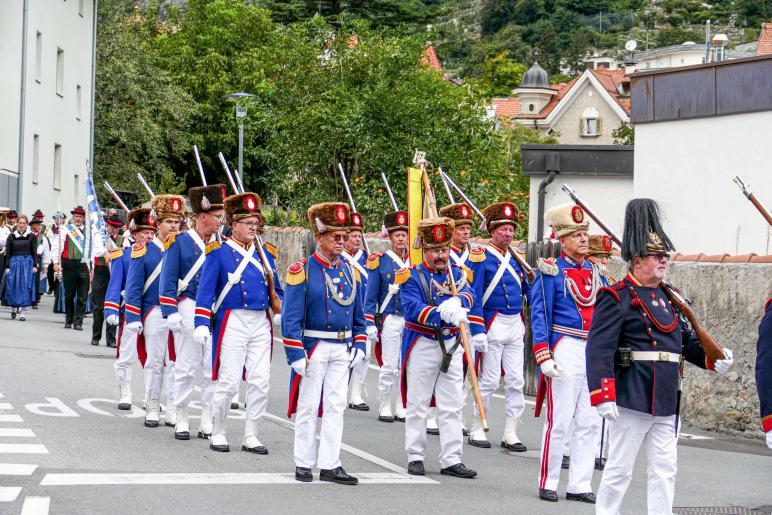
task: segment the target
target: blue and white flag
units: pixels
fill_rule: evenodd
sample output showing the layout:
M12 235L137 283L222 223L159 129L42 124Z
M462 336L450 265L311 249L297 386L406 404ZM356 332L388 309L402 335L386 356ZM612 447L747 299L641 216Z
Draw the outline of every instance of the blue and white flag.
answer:
M107 229L104 221L103 214L99 205L93 180L93 171L91 167L87 167L86 193L87 195L87 206L89 217L88 231L86 244L88 249L85 254L88 258L90 266L93 265L93 234L101 234L102 244L106 245L108 237Z

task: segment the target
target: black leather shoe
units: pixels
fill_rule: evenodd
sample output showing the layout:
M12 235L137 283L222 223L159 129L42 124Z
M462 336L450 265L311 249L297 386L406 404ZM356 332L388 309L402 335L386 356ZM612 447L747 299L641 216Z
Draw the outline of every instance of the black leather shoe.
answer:
M425 476L425 470L423 461L417 461L413 461L408 464L407 470L409 475Z
M563 456L562 459L562 463L561 468L564 469L568 470L570 466L570 457L568 456Z
M302 482L313 482L313 477L311 469L302 467L296 467L295 472L295 480Z
M468 443L473 446L480 448L491 448L491 445L489 441L485 440L474 440L474 439L470 437L472 436L468 437Z
M267 455L268 451L266 447L261 445L250 448L244 445L242 445L242 450L248 452L261 455Z
M358 479L346 473L343 467L338 467L333 470L328 470L322 469L320 472L320 480L332 482L343 485L354 485L358 484Z
M364 403L357 404L349 403L348 407L351 409L358 411L369 411L369 405L363 402Z
M550 502L558 502L558 497L556 491L544 489L539 489L539 499Z
M440 433L438 428L436 429L432 428L432 429L427 428L427 434L435 436L438 436Z
M116 342L107 342L106 345L109 348L116 348L117 346Z
M159 426L159 421L155 420L147 420L147 418L144 422L144 426L153 428Z
M595 493L589 492L587 493L582 493L578 494L570 493L566 493L566 500L573 500L591 504L596 504L596 498Z
M526 446L520 442L514 443L515 444L510 444L504 441L501 442L501 447L514 452L526 452L527 450Z
M131 410L131 404L129 403L119 403L117 407L118 407L119 410Z
M594 468L599 471L603 471L607 460L604 458L596 458L595 461L595 466Z
M201 431L199 431L197 435L198 438L201 439L207 439L211 437L211 433L207 434L206 434Z
M404 418L406 417L399 417L395 415L394 418L395 421L404 423L406 419Z
M470 479L476 477L477 472L471 469L466 468L463 463L458 463L453 466L441 469L441 475L448 475L461 478L465 478Z
M240 406L238 402L231 402L230 407L230 409L238 409Z
M81 331L83 330L83 328L81 324L77 324L79 325L74 325L74 330Z
M178 440L190 440L190 435L188 431L184 431L182 432L175 432L174 437Z
M379 415L377 419L381 422L392 423L394 422L394 417L392 416L383 416Z
M92 340L91 343L92 346L99 346L100 341L98 340Z
M65 323L65 329L71 329L72 327L72 323ZM13 313L12 316L14 315ZM14 317L15 319L15 316Z
M469 436L470 432L468 429L464 428L462 430L462 435L465 437Z
M230 450L229 445L215 445L210 443L210 449L217 452L229 452Z

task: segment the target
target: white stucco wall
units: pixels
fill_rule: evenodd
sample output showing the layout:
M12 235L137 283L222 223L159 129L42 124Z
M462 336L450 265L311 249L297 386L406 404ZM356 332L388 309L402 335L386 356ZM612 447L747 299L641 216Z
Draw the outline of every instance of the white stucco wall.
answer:
M740 254L752 252L762 255L772 254L772 231L767 223L733 183L732 177L739 174L768 208L772 208L772 111L637 125L634 158L635 179L634 192L637 197L653 197L661 206L666 230L678 251L683 253Z
M589 82L584 82L579 88L572 102L565 110L561 112L560 117L553 121L552 128L559 133L559 143L564 144L602 145L613 144L614 140L612 133L622 124L622 120L598 90ZM585 111L589 108L594 109L601 123L600 135L593 137L583 137L580 132L580 122L583 118Z
M703 63L705 55L704 47L700 49L662 54L648 58L639 58L637 65L640 70L668 68L695 65Z
M92 36L94 0L29 0L26 79L27 90L22 175L22 193L18 208L20 212L29 213L40 207L49 217L60 205L62 210L68 211L76 204L85 204L85 169L90 149L92 48ZM0 76L4 75L6 65L15 76L12 80L0 80L0 99L1 104L3 116L9 115L0 135L12 140L14 145L0 144L0 165L18 173L19 100L21 53L22 1L0 2L0 30L4 31L9 24L9 32L1 37L3 54ZM57 190L53 185L55 144L61 145L61 184ZM61 94L57 94L57 49L63 50L63 69ZM33 183L34 134L39 135L38 170L38 183ZM39 81L36 76L36 52L38 31L42 40ZM79 117L77 103L77 85L81 86Z
M552 207L572 201L561 189L562 184L569 184L576 192L610 227L614 231L621 236L624 217L624 209L626 204L633 196L633 177L606 177L590 176L558 175L554 181L548 186L545 201L545 212ZM531 176L530 181L529 229L529 241L539 241L543 235L536 235L537 223L538 193L539 184L547 176ZM602 233L597 225L590 221L590 234L597 234ZM547 227L545 222L545 231Z

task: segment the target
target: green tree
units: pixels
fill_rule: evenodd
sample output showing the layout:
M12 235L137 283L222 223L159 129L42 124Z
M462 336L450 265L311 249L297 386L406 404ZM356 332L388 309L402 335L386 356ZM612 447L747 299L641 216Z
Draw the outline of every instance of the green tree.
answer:
M687 41L700 42L704 40L704 34L701 34L693 30L688 30L680 28L661 29L656 38L656 43L657 47L662 47L674 45L679 45Z
M558 37L554 26L549 22L539 37L537 44L538 54L539 61L546 71L551 74L558 73L560 64L560 54L558 44Z
M479 74L476 78L476 83L479 88L481 94L488 97L501 96L509 96L514 88L518 87L527 68L525 64L514 61L508 57L508 51L504 51L499 54L491 58L486 58L484 62L479 66L478 70Z
M621 145L634 145L634 135L635 137L634 127L632 124L622 123L618 128L612 131L612 135L614 139L613 143Z
M585 30L577 30L571 35L571 39L565 55L566 64L577 74L581 73L587 67L583 60L587 55L591 47L591 37L589 31Z

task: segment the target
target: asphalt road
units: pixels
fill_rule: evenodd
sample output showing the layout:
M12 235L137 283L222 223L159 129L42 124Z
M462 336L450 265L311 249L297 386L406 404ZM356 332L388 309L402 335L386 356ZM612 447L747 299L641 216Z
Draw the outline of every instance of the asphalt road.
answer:
M302 484L293 481L292 426L286 415L289 370L280 344L275 346L267 420L260 423L260 437L271 453L266 457L240 452L243 410L232 410L228 429L232 452L225 454L209 451L207 440L174 441L172 427L144 428L141 405L142 375L137 364L134 374L135 409L131 413L115 409L114 350L89 345L91 321L88 317L83 332L63 329L63 316L51 313L52 298L46 297L40 310L30 312L27 322L11 321L8 307L0 309L0 512L33 514L256 513L312 512L317 513L450 513L523 513L536 514L593 513L593 506L564 500L565 470L559 491L562 500L556 504L541 502L537 495L538 456L542 421L533 417L533 399L529 399L521 435L530 451L512 454L496 446L503 430L503 401L495 397L490 413L492 449L479 449L465 445L464 463L480 473L475 481L440 476L437 460L440 439L431 436L425 479L405 475L404 425L379 423L374 412L346 411L342 465L362 482L354 488L318 482ZM683 428L691 437L680 440L676 507L772 507L772 455L760 441L747 441ZM645 458L640 457L622 513L645 513ZM371 370L367 378L371 407L377 396L377 371ZM597 488L601 474L596 472L592 487Z

